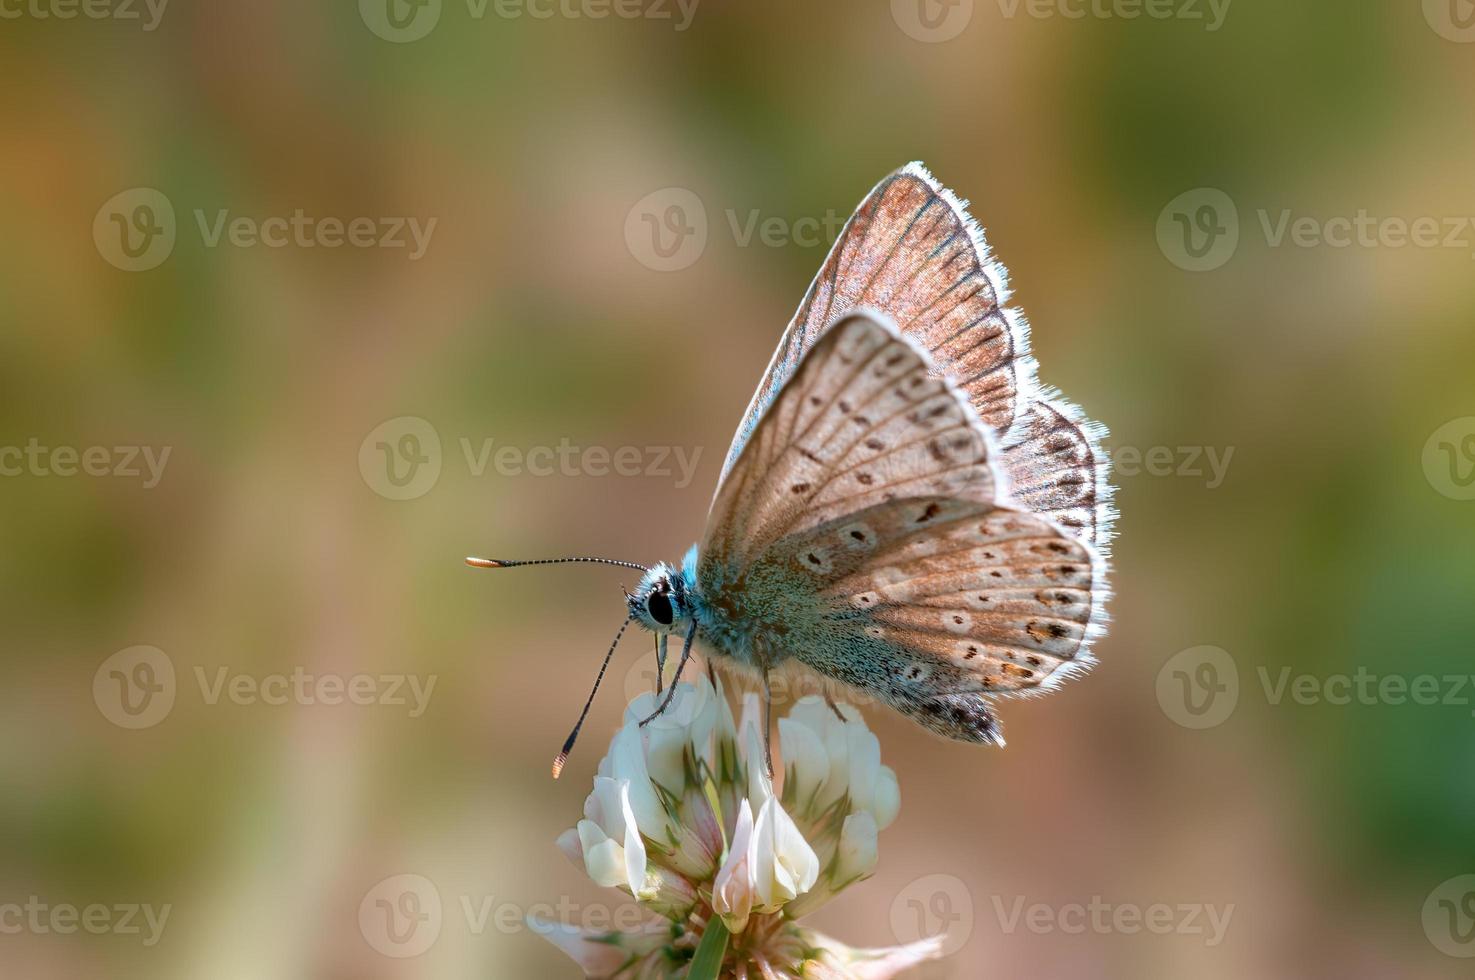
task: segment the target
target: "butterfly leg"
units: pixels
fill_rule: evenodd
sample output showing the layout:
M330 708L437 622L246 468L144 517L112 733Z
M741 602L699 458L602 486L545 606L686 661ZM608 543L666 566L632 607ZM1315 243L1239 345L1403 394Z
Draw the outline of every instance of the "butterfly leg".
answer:
M765 670L763 675L764 691L764 744L768 775L771 781L774 776L774 770L771 747L772 711L772 693L769 672Z
M832 697L827 693L824 695L826 703L830 709L841 722L847 722L846 718L841 712Z
M662 693L664 682L663 678L665 665L667 658L667 638L665 634L655 634L657 671L655 691L658 696Z
M681 675L690 658L695 635L697 628L697 623L693 622L685 638L681 656L679 660L675 676L670 687L666 692L665 696L653 713L639 723L639 727L643 727L660 715L668 708L676 693Z

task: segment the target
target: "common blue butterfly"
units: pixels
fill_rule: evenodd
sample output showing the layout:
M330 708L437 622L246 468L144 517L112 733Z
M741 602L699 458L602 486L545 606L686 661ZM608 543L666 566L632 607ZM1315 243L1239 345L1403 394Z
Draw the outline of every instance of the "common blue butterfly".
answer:
M1043 692L1091 664L1090 644L1105 630L1106 548L1114 518L1102 427L1037 380L1024 317L1007 306L1007 277L963 203L915 162L878 183L847 222L789 326L738 428L716 489L705 532L677 566L574 557L533 562L470 558L479 568L589 560L643 571L615 644L631 621L656 634L659 693L669 635L683 638L678 679L699 636L709 650L708 665L746 676L768 690L775 670L833 693L857 690L943 736L968 742L1004 744L992 698ZM594 692L553 766L559 774L594 698ZM670 705L673 683L655 714Z

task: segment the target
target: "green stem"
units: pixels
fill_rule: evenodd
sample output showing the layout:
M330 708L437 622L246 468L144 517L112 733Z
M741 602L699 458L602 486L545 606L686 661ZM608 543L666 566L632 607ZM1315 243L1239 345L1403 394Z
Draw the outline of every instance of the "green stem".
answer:
M713 914L704 931L702 939L693 959L688 974L688 980L717 980L729 942L730 935L720 916Z

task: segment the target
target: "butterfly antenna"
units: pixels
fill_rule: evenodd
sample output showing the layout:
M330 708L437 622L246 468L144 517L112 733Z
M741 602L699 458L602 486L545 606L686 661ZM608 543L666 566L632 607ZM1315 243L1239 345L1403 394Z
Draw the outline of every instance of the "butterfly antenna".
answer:
M587 701L576 723L553 764L552 773L554 779L558 779L573 748L591 707L620 639L634 617L632 616L623 623L617 632L603 661Z
M555 564L576 562L606 564L639 570L643 572L649 571L648 567L637 563L598 557L568 557L532 560L505 560L477 557L465 558L466 565L479 568L505 568L530 565Z

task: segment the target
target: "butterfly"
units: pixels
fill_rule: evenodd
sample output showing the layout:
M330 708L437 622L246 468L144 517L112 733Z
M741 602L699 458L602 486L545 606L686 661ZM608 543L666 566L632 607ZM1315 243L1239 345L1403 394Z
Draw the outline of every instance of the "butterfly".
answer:
M590 561L639 569L643 578L627 598L627 616L599 672L602 679L621 636L632 621L656 635L657 695L661 695L669 636L681 638L678 681L700 637L708 651L707 664L761 686L768 705L775 675L819 687L828 700L856 694L888 706L938 735L967 742L1004 745L994 699L1045 692L1092 664L1091 646L1105 631L1107 551L1115 515L1102 427L1038 379L1025 319L1008 302L1008 279L963 203L916 162L882 179L849 219L787 328L736 432L722 469L703 535L679 564L644 565L604 558L566 558L525 561L467 558L477 568ZM598 681L554 765L558 777L598 690ZM673 682L647 723L671 705Z

